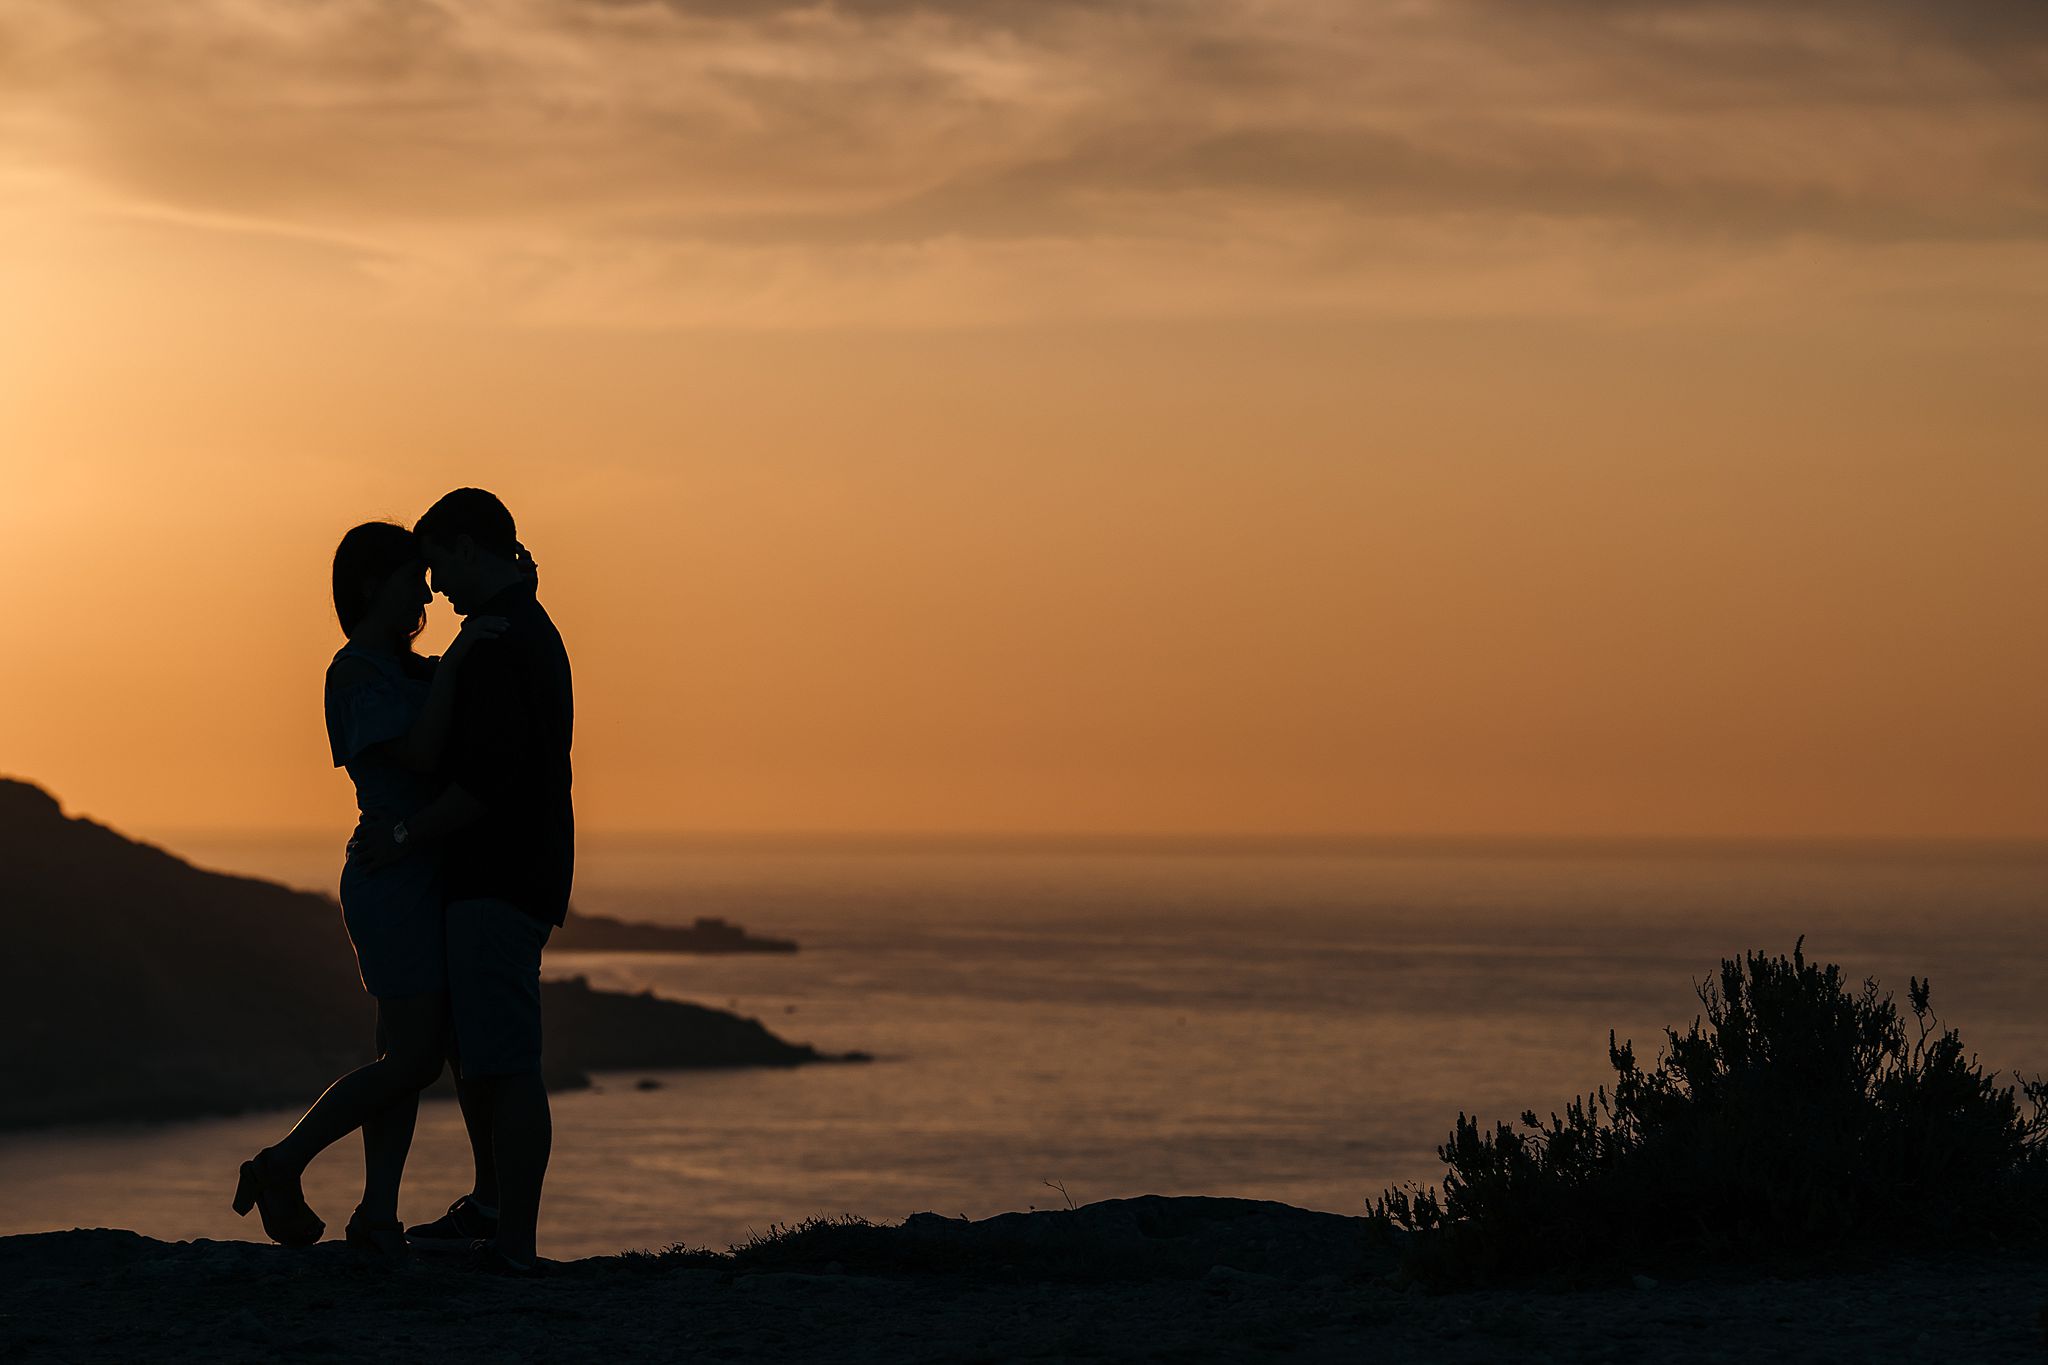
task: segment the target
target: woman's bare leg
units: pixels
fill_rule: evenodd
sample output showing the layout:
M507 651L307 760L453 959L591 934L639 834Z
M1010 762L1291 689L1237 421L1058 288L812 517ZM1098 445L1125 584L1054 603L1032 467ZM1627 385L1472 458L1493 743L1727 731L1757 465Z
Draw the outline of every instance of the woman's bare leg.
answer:
M359 1207L364 1218L372 1222L396 1222L398 1194L416 1123L419 1091L407 1091L367 1117L361 1126L365 1163L364 1190ZM391 1020L387 1020L385 1011L380 1005L377 1040L380 1057L392 1055ZM405 1023L409 1030L414 1022L408 1018Z
M378 999L377 1059L336 1080L271 1152L271 1161L288 1172L299 1173L324 1149L358 1127L366 1128L366 1212L377 1217L395 1217L397 1183L410 1142L419 1091L439 1077L444 1039L445 995L437 992L414 996ZM372 1195L383 1201L387 1190L392 1212L380 1213L368 1206ZM384 1112L396 1104L401 1112L386 1116Z

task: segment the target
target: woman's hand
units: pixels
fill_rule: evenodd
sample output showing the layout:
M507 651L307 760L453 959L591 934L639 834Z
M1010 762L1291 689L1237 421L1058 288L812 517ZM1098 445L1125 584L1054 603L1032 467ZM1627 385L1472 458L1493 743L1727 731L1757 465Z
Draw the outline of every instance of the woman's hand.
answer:
M496 639L507 630L510 624L507 618L495 616L471 615L464 618L463 624L457 636L442 657L443 665L458 664L478 640Z
M364 873L378 871L403 859L411 850L395 838L397 822L391 815L379 812L363 812L346 849L346 861Z

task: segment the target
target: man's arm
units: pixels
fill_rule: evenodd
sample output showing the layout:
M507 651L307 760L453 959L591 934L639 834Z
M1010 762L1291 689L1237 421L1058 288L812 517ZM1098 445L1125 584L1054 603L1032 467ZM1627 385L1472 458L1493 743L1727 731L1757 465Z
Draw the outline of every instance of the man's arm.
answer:
M365 813L349 846L348 860L366 871L375 871L421 849L433 846L461 829L479 821L489 808L459 785L451 784L428 806L402 822L407 835L402 845L395 836L400 822L380 812Z
M390 864L419 849L433 846L520 797L522 775L531 761L531 722L514 660L495 643L473 656L453 711L447 753L450 783L432 803L404 821L405 841L397 840L398 821L380 812L365 816L349 857L368 871Z

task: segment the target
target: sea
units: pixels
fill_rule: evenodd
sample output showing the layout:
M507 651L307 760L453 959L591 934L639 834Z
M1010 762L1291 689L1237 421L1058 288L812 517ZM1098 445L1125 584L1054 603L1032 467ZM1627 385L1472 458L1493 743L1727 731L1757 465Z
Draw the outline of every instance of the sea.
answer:
M584 911L670 924L709 915L801 943L796 955L550 954L548 973L730 1009L826 1051L863 1050L872 1062L765 1069L613 1073L554 1099L555 1143L543 1210L542 1253L561 1258L676 1245L721 1248L818 1216L896 1221L920 1210L971 1218L1147 1194L1236 1196L1358 1215L1387 1186L1440 1179L1438 1148L1462 1112L1488 1122L1550 1112L1607 1081L1610 1030L1646 1059L1701 1012L1696 990L1728 956L1795 949L1905 998L1909 975L1932 978L1934 1009L1989 1069L2048 1073L2048 845L1488 842L827 840L598 838L582 845L575 904ZM285 1132L296 1114L280 1111L188 1122L66 1128L0 1136L0 1234L108 1225L167 1239L261 1237L228 1209L237 1162ZM206 835L164 842L199 865L331 891L341 858L334 841ZM408 1222L434 1216L469 1185L466 1147L453 1103L424 1105L401 1207ZM309 1170L308 1196L337 1232L359 1194L360 1147L344 1141Z

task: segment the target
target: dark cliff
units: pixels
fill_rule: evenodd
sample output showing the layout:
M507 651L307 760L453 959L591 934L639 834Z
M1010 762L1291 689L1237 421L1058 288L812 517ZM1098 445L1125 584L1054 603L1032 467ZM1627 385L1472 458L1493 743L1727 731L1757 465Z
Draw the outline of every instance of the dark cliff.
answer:
M51 795L28 783L0 780L0 1129L70 1121L180 1117L309 1102L330 1079L368 1058L373 1006L362 991L337 908L330 899L261 880L209 872L87 820L67 818ZM807 1046L785 1042L750 1020L694 1005L592 990L579 981L547 984L551 1084L575 1084L585 1068L788 1064L827 1059Z

